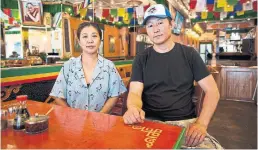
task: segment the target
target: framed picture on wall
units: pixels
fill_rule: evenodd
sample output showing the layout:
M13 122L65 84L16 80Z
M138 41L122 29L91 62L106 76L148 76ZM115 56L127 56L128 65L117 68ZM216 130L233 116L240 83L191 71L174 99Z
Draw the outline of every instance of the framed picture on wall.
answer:
M41 26L43 23L43 9L41 0L19 0L19 7L21 16L22 24L25 25L36 25Z
M182 14L178 11L176 12L175 21L175 25L173 31L172 29L172 33L174 33L176 35L180 35L184 22L184 18Z
M109 51L110 53L114 53L115 51L115 38L111 35L109 35Z

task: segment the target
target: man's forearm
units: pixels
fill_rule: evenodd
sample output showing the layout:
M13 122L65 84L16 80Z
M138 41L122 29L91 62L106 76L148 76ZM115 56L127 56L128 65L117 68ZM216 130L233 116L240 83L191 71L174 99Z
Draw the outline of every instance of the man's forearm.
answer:
M110 97L104 105L100 112L105 113L109 113L113 107L116 103L118 99L118 97L112 97L111 99Z
M206 126L207 128L208 126L208 125L216 109L220 96L218 91L208 91L205 93L205 97L202 105L202 109L200 115L197 120L197 123L199 123Z
M129 92L127 100L127 108L134 107L140 108L141 110L142 106L142 103L141 96L138 95L132 92Z

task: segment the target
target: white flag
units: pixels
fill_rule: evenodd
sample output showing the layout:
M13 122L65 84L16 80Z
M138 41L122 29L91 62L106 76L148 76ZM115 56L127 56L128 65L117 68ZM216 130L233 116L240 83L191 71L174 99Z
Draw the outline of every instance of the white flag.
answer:
M103 10L98 8L98 9L95 10L96 17L100 18L101 20L102 16L102 12Z
M142 24L143 22L143 16L139 16L137 17L138 23L138 24Z
M220 18L223 19L227 17L227 12L221 12L220 14Z
M136 8L136 13L137 17L140 16L144 16L144 9L142 5L137 7Z
M197 0L197 3L195 8L195 12L202 12L206 10L206 0Z
M247 2L243 4L243 10L245 11L249 10L253 10L253 6L252 2L247 3Z

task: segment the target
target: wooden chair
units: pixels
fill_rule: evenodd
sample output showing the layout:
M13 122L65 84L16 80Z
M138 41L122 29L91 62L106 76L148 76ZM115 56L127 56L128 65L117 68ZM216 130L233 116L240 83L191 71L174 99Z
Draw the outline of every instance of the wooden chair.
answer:
M49 96L44 102L44 103L48 103L55 104L55 98L53 96Z
M126 101L128 93L128 92L125 93L119 96L119 98L115 106L112 108L111 113L111 114L121 116L125 113L126 109ZM127 65L125 66L117 67L117 69L123 81L125 86L127 87L127 91L129 91L129 84L131 76L132 69L132 65Z
M204 99L205 95L205 93L201 88L200 94L197 98L197 100L193 99L194 102L196 106L196 112L198 118L200 114L202 109Z

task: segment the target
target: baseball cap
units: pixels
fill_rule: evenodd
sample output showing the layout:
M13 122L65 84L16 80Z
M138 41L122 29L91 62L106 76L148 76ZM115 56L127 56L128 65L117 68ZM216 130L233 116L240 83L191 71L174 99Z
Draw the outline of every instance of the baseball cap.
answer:
M156 4L151 6L145 11L143 23L142 25L145 25L147 20L151 17L165 18L169 18L172 19L171 14L168 9L168 8L161 4Z

